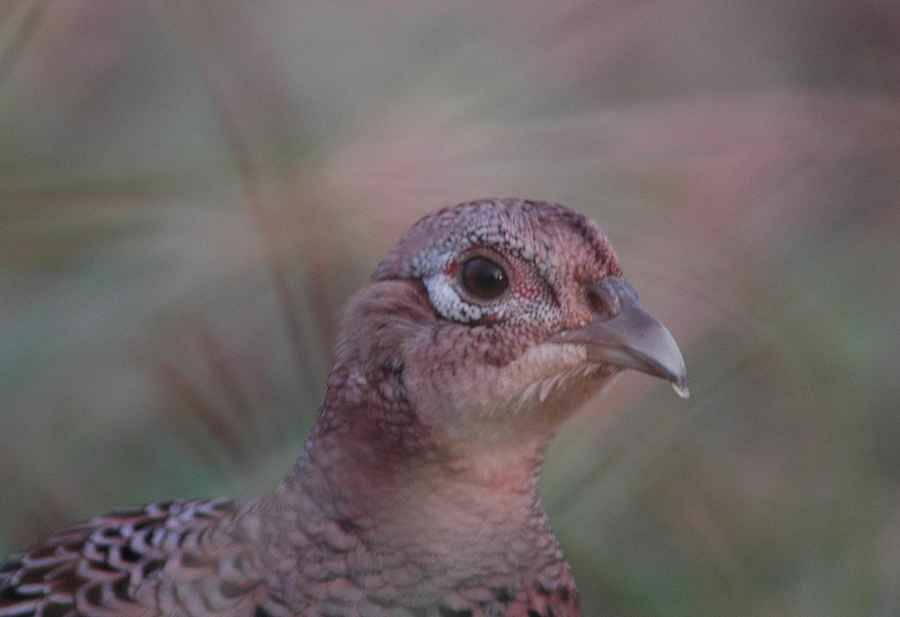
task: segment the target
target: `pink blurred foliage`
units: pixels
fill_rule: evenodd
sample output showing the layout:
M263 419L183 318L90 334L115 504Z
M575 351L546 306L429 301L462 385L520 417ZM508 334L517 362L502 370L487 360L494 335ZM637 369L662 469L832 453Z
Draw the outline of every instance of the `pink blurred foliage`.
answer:
M45 11L35 33L25 62L32 71L30 77L35 86L34 97L48 97L76 106L114 77L130 53L134 53L135 36L147 16L146 3L135 0L112 1L106 0L68 0L64 2L53 2Z

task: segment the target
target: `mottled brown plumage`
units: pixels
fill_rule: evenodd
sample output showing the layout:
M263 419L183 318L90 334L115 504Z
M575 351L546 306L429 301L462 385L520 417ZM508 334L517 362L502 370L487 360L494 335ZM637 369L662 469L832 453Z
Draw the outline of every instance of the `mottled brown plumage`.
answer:
M346 313L320 417L294 469L273 493L246 504L223 501L176 502L100 517L57 534L0 568L0 617L187 616L283 617L294 616L576 617L580 614L574 581L539 501L538 482L545 448L562 422L624 368L635 368L684 386L684 364L669 331L640 309L603 232L586 218L556 204L509 199L483 200L442 210L417 222L378 267L370 285L353 298Z

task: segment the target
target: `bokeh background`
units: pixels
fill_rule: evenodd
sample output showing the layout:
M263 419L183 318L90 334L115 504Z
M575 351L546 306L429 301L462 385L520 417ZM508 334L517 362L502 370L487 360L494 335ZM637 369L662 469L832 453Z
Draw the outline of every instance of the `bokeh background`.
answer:
M113 507L161 498L258 493L273 485L290 464L315 416L340 308L403 229L427 210L480 196L523 196L561 201L593 216L607 228L631 280L683 343L694 395L685 403L659 382L633 375L569 424L551 451L544 483L545 498L582 590L586 616L894 616L900 612L900 4L893 0L650 0L307 2L296 0L177 2L170 0L4 0L0 10L0 551L21 547L54 527Z

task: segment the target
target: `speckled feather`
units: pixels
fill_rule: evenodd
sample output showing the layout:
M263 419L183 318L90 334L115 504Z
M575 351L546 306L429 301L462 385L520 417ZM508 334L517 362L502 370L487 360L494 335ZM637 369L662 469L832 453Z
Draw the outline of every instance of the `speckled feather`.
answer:
M603 232L585 217L556 204L510 199L486 199L441 210L417 222L377 268L371 284L354 297L346 313L320 417L294 469L273 493L246 504L223 501L174 502L100 517L61 532L0 568L0 617L110 617L114 616L357 617L576 617L580 614L574 580L539 501L538 484L544 451L560 424L581 404L610 382L618 368L586 363L584 348L545 343L551 334L586 323L592 317L582 286L622 272ZM475 252L489 256L508 270L510 290L496 301L478 302L460 285L459 264Z

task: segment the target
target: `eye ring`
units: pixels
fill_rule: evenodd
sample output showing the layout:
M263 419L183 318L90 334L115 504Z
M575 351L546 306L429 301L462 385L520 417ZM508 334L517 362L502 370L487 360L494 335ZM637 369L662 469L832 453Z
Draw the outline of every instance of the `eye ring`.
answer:
M510 281L506 268L496 259L482 253L474 253L463 260L460 265L459 272L459 284L468 297L477 302L485 303L495 301L504 296L509 289Z

